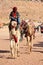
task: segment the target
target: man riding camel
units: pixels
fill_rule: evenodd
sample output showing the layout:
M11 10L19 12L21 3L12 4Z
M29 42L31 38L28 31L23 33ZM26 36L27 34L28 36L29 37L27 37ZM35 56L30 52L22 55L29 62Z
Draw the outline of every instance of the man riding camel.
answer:
M10 18L9 30L11 30L11 22L16 21L17 23L17 29L19 27L20 21L20 16L18 10L17 12L17 7L13 7L13 9L10 14L9 18Z

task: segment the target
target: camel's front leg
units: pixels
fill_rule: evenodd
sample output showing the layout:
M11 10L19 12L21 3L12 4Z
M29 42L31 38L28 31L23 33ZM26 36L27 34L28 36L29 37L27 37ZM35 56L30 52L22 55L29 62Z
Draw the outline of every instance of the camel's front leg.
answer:
M30 37L28 35L26 39L27 39L27 41L28 51L30 54L30 44L31 46Z
M30 38L30 44L31 42L30 48L30 52L32 50L33 46L33 34Z
M11 57L14 58L15 58L15 43L13 39L12 38L10 45L11 53Z

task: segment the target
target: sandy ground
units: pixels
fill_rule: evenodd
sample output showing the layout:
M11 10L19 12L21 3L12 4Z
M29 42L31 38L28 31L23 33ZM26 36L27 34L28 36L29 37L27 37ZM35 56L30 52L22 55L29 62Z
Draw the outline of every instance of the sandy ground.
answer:
M26 44L26 40L25 39L21 42L20 43L20 56L16 58L18 59L11 59L10 52L10 47L9 34L8 27L7 26L5 27L4 25L4 27L0 29L0 65L43 65L43 34L42 34L38 32L36 32L36 37L33 42L34 44L31 54L28 54L28 50L25 48L27 48Z

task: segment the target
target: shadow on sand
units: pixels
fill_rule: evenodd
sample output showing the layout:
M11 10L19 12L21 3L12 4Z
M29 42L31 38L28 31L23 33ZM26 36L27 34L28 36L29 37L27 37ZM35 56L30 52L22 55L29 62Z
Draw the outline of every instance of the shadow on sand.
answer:
M32 46L39 47L43 47L43 42L39 42L39 44L35 44Z
M39 49L41 49L43 46L43 42L40 42L37 44L32 45L36 48L32 48L37 50L34 50L32 51L34 52L38 52L43 53L43 51L41 50L38 50ZM39 48L37 48L37 47L38 47Z
M8 50L0 50L0 58L1 58L5 59L3 58L8 59L13 59L10 57L8 57L4 54L2 53L10 53L10 51ZM8 56L9 56L9 55L8 54Z
M10 53L10 51L6 50L0 50L0 53Z
M33 50L33 52L38 52L43 53L43 51Z

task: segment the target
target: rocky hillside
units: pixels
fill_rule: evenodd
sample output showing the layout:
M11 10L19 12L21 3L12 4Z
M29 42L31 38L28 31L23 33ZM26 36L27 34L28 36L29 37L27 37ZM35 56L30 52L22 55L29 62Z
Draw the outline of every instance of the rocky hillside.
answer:
M42 21L43 23L43 3L41 2L35 2L37 1L33 2L31 1L27 1L23 0L25 1L21 0L22 1L18 0L0 0L0 22L5 22L5 23L9 22L9 15L13 7L16 6L18 7L18 11L20 12L20 17L22 21L22 19L26 19L30 18L35 21Z

